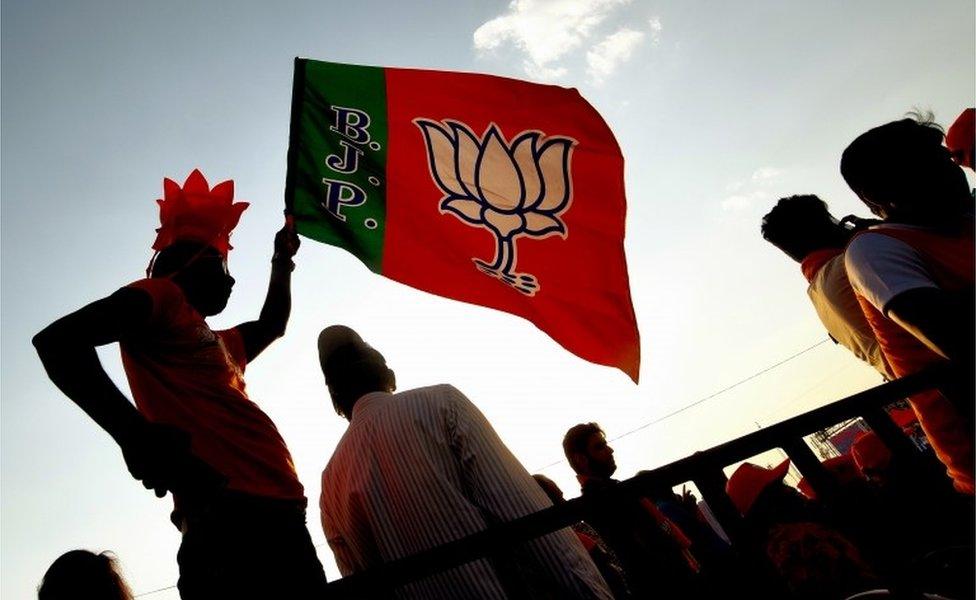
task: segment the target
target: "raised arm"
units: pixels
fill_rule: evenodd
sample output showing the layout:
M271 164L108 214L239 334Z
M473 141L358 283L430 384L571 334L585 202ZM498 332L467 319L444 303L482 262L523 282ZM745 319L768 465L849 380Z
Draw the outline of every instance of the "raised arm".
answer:
M275 236L270 279L266 298L258 320L247 322L238 326L238 330L241 334L248 363L255 358L276 339L284 335L291 308L291 273L295 267L293 259L300 244L293 222L289 220L286 224Z
M119 445L131 474L160 497L205 473L208 468L189 454L189 435L174 427L148 422L110 379L98 359L96 347L118 341L141 330L149 321L152 311L152 300L144 291L124 287L109 297L97 301L54 322L35 336L32 341L49 376L56 386L107 432Z

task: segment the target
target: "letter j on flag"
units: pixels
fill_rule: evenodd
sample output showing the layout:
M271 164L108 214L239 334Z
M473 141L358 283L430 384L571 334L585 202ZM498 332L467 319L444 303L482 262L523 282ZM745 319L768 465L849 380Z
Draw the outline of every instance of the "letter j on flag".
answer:
M434 294L511 313L528 319L568 350L590 362L617 367L637 382L640 358L639 337L631 299L623 245L626 206L623 182L623 157L611 131L597 112L573 89L477 74L360 66L296 59L286 190L286 204L301 235L348 250L375 273Z

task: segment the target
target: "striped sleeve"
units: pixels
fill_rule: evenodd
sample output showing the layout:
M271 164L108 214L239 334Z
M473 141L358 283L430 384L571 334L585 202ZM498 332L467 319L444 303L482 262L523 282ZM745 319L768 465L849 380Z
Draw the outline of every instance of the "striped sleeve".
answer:
M480 509L490 523L506 522L550 507L551 503L530 475L507 448L481 412L460 392L460 391L450 387L451 430L449 434L452 448L456 455L470 501ZM516 551L518 568L531 585L538 586L541 592L560 598L613 598L608 588L577 537L568 527L559 531L537 538Z

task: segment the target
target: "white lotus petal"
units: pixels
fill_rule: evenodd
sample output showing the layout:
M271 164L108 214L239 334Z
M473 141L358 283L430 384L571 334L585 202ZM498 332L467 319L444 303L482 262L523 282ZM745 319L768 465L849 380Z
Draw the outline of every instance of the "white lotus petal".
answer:
M516 165L505 146L497 130L493 126L486 136L478 164L477 179L478 191L487 204L503 211L516 209L520 207L523 197L521 182Z
M466 191L468 196L477 197L476 175L475 170L480 148L476 136L466 127L459 123L449 122L457 143L457 176Z
M457 147L456 142L440 125L432 121L418 119L414 121L421 129L426 139L428 152L428 161L434 180L445 193L454 196L467 196L466 191L457 179L456 172Z
M494 229L495 229L502 238L506 238L514 232L522 227L524 222L522 217L517 214L500 213L490 208L484 211L484 220Z
M549 141L544 146L538 161L545 188L543 197L535 209L549 212L561 210L568 204L571 192L571 183L569 177L569 164L572 141L564 138Z
M522 203L524 208L531 208L541 200L541 175L535 159L536 144L539 134L535 132L521 136L516 142L512 153L519 172L522 176L522 180L524 192L524 198Z
M558 219L541 213L531 212L525 213L526 225L525 232L538 236L553 232L565 233L565 225Z
M482 204L478 201L461 198L456 198L443 201L441 204L441 212L451 212L458 216L464 220L473 224L482 222L481 215Z

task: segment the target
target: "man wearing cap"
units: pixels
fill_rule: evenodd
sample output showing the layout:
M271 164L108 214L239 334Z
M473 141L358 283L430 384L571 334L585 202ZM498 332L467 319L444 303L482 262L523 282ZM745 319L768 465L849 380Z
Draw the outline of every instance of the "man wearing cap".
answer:
M326 580L303 520L306 501L287 447L271 420L246 394L242 371L275 339L283 335L290 311L290 275L299 239L287 224L275 237L269 290L259 318L224 331L213 331L204 319L225 309L234 281L226 268L230 234L247 203L233 203L233 182L227 181L211 189L202 174L195 169L182 187L167 178L164 182L165 198L159 201L162 222L154 247L157 251L146 277L53 323L32 340L52 381L118 442L131 474L160 497L171 490L175 505L172 519L184 536L178 555L180 574L178 585L182 599L249 598L322 598ZM120 392L99 363L95 347L118 342L135 406Z
M765 468L748 462L741 464L727 481L726 492L750 528L769 558L793 593L803 598L843 598L855 592L878 587L876 576L857 548L842 534L824 523L817 506L809 501L796 490L783 482L791 462L787 459L772 468Z
M831 477L832 481L842 489L856 483L865 481L851 454L841 454L841 455L829 458L821 462L824 469ZM812 500L818 500L817 495L811 483L804 476L797 484L797 489L806 497Z
M877 434L872 431L866 431L859 435L852 445L851 450L851 455L856 466L865 478L870 481L881 484L885 483L890 477L889 471L891 466L891 452Z
M350 423L322 474L321 516L323 529L343 575L362 572L452 541L551 506L544 493L498 437L483 415L459 390L447 384L395 393L395 376L382 355L346 326L331 326L322 331L319 338L320 363L335 410ZM612 598L610 592L578 539L568 527L504 551L398 587L398 598Z

